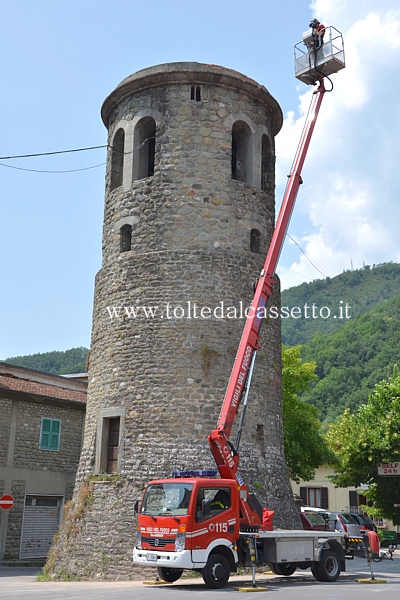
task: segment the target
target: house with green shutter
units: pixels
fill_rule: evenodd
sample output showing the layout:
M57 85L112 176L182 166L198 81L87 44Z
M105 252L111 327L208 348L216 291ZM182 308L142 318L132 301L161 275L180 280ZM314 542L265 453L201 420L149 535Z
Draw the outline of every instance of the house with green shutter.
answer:
M44 562L61 519L65 502L71 499L82 445L86 405L87 379L85 374L74 376L57 376L0 362L0 496L9 495L15 500L10 510L0 510L0 564L10 564Z

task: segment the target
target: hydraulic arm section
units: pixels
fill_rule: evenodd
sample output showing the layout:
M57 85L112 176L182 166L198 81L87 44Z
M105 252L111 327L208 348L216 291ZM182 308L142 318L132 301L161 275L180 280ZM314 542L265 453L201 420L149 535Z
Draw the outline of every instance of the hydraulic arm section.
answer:
M320 76L318 87L313 96L310 108L288 181L277 222L263 268L260 274L255 292L242 335L216 429L212 431L208 440L220 474L222 478L236 479L240 490L240 506L243 523L250 525L261 526L261 515L238 472L239 455L237 451L239 443L256 354L260 345L259 336L261 325L266 312L267 303L273 292L273 281L277 265L299 188L302 182L301 173L325 91L323 78ZM235 417L242 402L243 406L236 444L232 444L229 439Z

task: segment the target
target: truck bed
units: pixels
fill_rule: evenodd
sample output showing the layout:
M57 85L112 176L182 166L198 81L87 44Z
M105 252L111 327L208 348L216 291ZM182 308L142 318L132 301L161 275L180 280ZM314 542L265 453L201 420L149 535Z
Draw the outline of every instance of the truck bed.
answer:
M266 531L259 531L254 533L240 532L240 536L249 537L277 539L281 539L294 538L298 539L300 538L309 540L310 539L331 538L342 539L346 538L344 532L332 531L323 531L301 530L286 530L276 529L278 530Z

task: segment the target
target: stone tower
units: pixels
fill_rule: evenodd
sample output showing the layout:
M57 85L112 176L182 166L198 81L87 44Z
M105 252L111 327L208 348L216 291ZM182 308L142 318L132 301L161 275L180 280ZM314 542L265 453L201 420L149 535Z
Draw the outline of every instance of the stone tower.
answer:
M252 299L252 282L260 272L274 227L274 138L283 123L279 105L263 86L235 71L213 65L174 62L145 69L126 78L104 101L101 114L109 136L103 238L103 262L96 279L85 436L74 496L48 563L54 562L54 572L93 577L126 578L139 575L130 558L136 535L133 505L149 479L168 475L176 468L214 468L207 437L216 424L244 323L243 312ZM280 324L271 318L265 323L241 450L240 471L265 505L276 510L276 526L297 526L282 446ZM273 302L279 303L279 290Z

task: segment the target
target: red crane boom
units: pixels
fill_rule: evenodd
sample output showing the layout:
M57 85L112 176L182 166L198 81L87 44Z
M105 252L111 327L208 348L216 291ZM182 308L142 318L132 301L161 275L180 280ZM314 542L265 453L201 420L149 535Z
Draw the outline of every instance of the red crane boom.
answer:
M237 451L241 430L240 424L236 448L229 439L234 421L241 403L243 404L242 417L244 417L256 353L260 345L259 336L261 325L266 313L267 303L273 292L273 281L277 265L300 185L302 181L301 174L325 90L323 78L318 77L319 86L313 95L310 108L288 180L279 215L263 268L260 274L253 299L244 328L227 389L216 429L212 431L208 440L220 474L222 478L236 479L240 488L240 504L243 521L250 525L261 525L260 512L238 472L239 457Z

